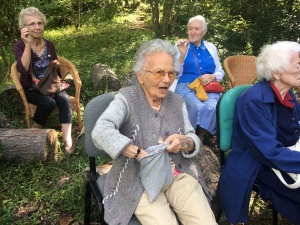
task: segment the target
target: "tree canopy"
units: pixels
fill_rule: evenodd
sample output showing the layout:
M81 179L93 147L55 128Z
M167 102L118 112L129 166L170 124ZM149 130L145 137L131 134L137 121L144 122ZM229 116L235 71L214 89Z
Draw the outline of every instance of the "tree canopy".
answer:
M19 30L17 26L17 22L18 14L22 8L30 6L36 6L46 15L49 22L48 26L57 28L68 25L73 25L78 29L84 22L81 18L82 14L88 12L92 15L95 11L99 16L99 11L103 20L111 20L115 16L125 12L138 12L154 33L156 37L165 38L178 38L186 37L186 25L189 18L199 14L204 16L208 23L208 32L205 38L216 44L224 56L236 54L244 54L257 55L260 49L264 44L282 40L299 41L300 31L300 0L199 0L201 1L192 0L83 0L2 0L2 6L0 10L0 65L4 65L5 69L9 68L10 64L6 46L11 46L19 37Z

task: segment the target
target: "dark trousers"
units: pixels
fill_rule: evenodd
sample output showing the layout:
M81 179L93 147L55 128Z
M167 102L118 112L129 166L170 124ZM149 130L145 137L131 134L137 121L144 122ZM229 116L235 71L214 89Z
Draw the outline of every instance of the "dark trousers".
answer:
M44 126L49 116L52 112L56 105L58 106L59 110L59 122L60 124L65 123L71 123L72 121L72 111L70 99L65 91L61 91L56 94L56 95L52 97L50 96L46 96L42 94L37 90L29 90L26 95L28 102L37 106L34 117L34 120L36 123Z
M271 169L271 168L263 165L262 164L257 177L259 181L260 191L260 195L263 200L271 200L273 207L282 215L297 225L300 225L300 188L294 189L287 188L285 185L283 185L279 179ZM287 183L295 183L286 173L282 173L283 176Z

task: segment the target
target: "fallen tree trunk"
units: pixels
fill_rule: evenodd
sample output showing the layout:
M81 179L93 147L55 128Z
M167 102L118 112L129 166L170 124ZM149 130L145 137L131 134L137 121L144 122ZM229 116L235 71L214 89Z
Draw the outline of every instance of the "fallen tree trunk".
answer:
M58 149L58 139L57 132L53 129L40 129L33 128L29 129L0 129L0 139L2 156L1 159L5 161L9 161L14 163L18 163L29 160L40 161L44 163L48 162L53 161L57 153Z

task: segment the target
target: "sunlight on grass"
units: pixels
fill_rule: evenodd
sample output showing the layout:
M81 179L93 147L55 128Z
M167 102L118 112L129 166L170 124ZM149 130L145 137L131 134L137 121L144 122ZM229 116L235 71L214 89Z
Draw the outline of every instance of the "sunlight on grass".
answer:
M97 22L90 23L86 22L81 28L77 30L72 26L66 27L59 29L45 30L45 38L53 42L54 42L58 55L65 57L74 63L78 70L83 83L82 88L82 95L86 94L84 89L88 88L90 80L90 70L93 65L99 63L110 66L121 82L128 73L132 71L133 56L134 56L136 50L142 42L146 41L154 37L154 33L148 30L135 28L129 21L135 20L133 15L128 15L128 17L119 17L113 21ZM83 95L82 99L86 99Z

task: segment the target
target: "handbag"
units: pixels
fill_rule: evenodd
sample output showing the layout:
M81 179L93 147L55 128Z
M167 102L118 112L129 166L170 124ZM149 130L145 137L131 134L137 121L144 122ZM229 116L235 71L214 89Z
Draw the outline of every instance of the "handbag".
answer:
M290 173L286 173L296 182L291 184L286 183L286 182L283 177L280 171L276 169L272 168L272 169L282 183L287 187L291 189L295 189L300 187L300 174ZM295 151L300 151L300 138L299 141L294 145L287 148L290 148L290 150Z
M31 74L33 82L37 85L36 86L40 92L44 95L48 95L51 96L55 94L60 91L67 89L70 85L63 80L61 80L56 67L54 66L53 65L52 61L51 61L44 76L40 79L38 79L32 74Z
M203 86L204 90L208 93L219 93L223 92L224 88L223 87L220 83L216 81L213 81L208 84L204 85Z
M208 93L221 93L224 89L220 83L216 81L213 81L208 84L204 85L203 86L204 90ZM192 50L192 51L196 64L199 74L200 76L201 74L200 67L199 67L197 58L194 52L194 50ZM201 82L201 78L202 77L198 78Z

